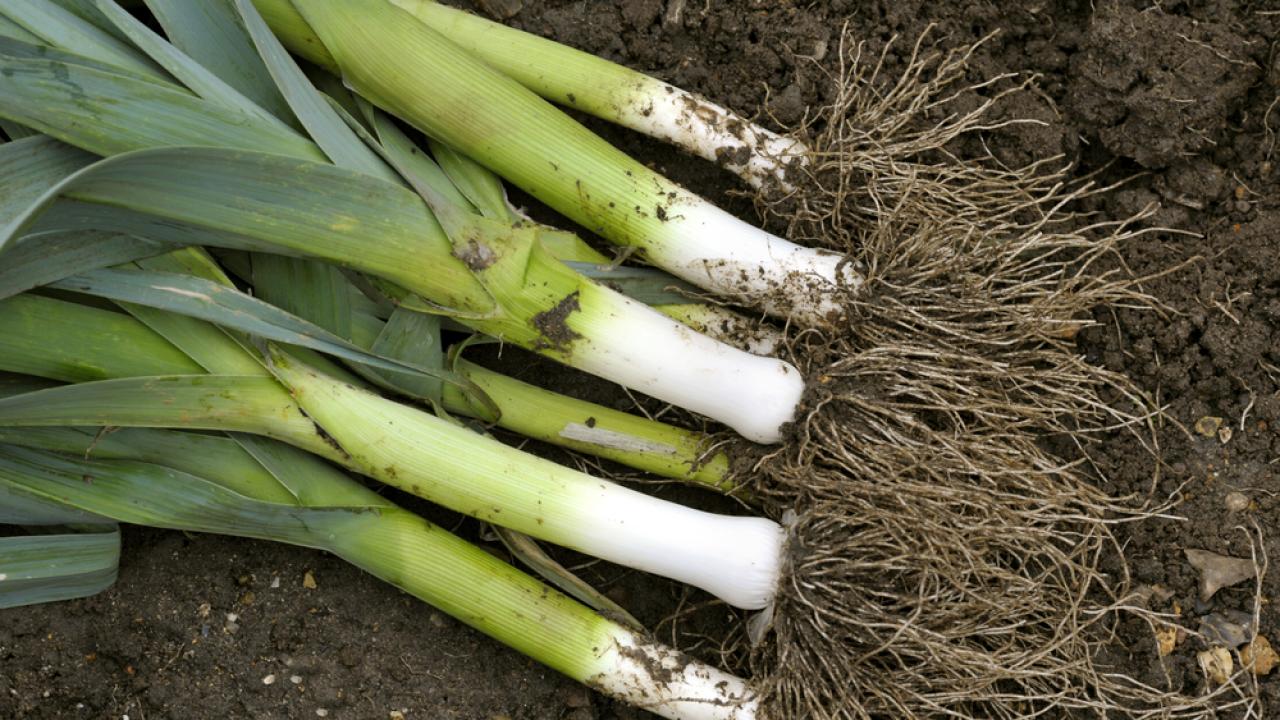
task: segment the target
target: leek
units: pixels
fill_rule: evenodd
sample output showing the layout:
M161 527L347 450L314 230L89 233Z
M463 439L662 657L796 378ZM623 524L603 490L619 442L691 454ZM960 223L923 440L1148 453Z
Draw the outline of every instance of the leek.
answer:
M273 30L294 53L333 66L360 95L480 162L551 207L612 242L641 250L646 260L687 281L735 301L752 303L775 315L813 326L833 322L843 316L839 296L862 282L842 254L801 247L741 221L620 152L514 80L498 72L388 0L254 0Z
M547 99L671 143L709 161L717 162L757 189L771 183L789 187L787 172L792 163L804 163L807 148L797 139L772 132L707 99L631 69L557 43L430 0L390 0L480 59Z
M758 701L744 681L696 661L602 617L498 559L384 499L322 463L299 454L284 479L259 470L248 483L238 469L257 462L232 441L220 437L151 431L144 437L127 430L107 448L95 447L93 434L72 428L59 428L33 437L19 436L16 444L0 444L0 510L39 508L46 513L91 513L101 522L112 521L264 539L327 550L575 680L664 717L685 720L748 720L757 716ZM95 535L81 535L73 548L60 536L23 538L22 556L6 559L7 565L31 567L20 576L0 576L0 601L9 596L27 603L60 598L56 593L35 594L21 590L52 571L97 568L113 537L104 533L105 547ZM159 444L194 452L206 462L199 475L147 461L150 447ZM51 445L60 450L92 450L94 460L37 449Z

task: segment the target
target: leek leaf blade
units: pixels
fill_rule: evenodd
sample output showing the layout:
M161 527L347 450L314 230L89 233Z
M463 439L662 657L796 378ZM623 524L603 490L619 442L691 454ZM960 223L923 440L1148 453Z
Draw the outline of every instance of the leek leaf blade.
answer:
M120 532L112 527L101 531L0 537L0 609L66 600L94 595L112 585L117 578L120 550Z
M462 386L470 385L463 378L440 368L429 367L368 352L356 345L310 322L232 288L197 277L177 273L108 269L101 269L59 281L53 287L156 308L231 328L250 335L310 349L381 370L425 375L438 380L443 379Z
M395 173L357 137L306 77L296 63L267 27L251 3L246 0L235 0L236 8L252 41L280 92L295 115L334 164L393 182L397 180Z
M158 20L172 44L253 102L280 120L291 124L294 119L287 104L276 88L230 2L226 0L146 0L146 4Z
M265 124L287 131L287 127L275 116L263 109L215 74L161 37L118 5L112 0L95 0L99 10L141 50L199 97L232 110L239 111L256 118Z

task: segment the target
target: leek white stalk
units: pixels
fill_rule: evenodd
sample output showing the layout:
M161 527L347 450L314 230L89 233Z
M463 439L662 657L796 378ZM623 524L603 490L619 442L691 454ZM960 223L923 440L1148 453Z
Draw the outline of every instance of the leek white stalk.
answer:
M568 325L582 335L574 364L588 372L724 422L748 439L764 443L779 442L783 425L792 420L806 385L798 370L787 362L741 351L702 334L602 285L582 283L578 301L581 309L568 318Z
M788 188L786 172L790 164L804 162L807 149L797 138L777 134L707 99L637 71L569 47L430 0L391 0L392 2L503 73L547 99L671 143L709 161L717 162L757 189L772 181Z
M640 249L648 261L687 281L719 295L756 305L771 313L809 326L840 321L840 295L858 285L858 276L842 255L797 245L741 221L630 158L509 77L502 74L386 0L254 0L274 30L293 51L336 68L347 83L367 99L466 154L565 215L612 242Z

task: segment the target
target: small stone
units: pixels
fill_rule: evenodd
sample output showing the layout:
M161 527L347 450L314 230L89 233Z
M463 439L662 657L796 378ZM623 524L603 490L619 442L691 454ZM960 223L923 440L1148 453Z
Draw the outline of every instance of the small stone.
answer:
M1231 653L1226 648L1216 647L1198 653L1197 658L1201 669L1206 678L1218 685L1225 684L1235 668Z
M1227 510L1233 512L1242 512L1248 509L1250 505L1250 501L1249 497L1237 491L1234 491L1227 494L1224 500L1225 505Z
M270 584L270 588L274 589L278 589L281 583L279 576L274 576Z
M319 717L327 717L329 713L328 709L322 708L317 708L315 714Z
M256 594L252 591L247 591L240 597L239 601L242 605L249 606L254 603L256 599Z
M305 589L317 589L317 584L312 572L309 570L304 573L304 575L302 584Z
M1269 675L1280 662L1280 656L1277 656L1266 636L1258 635L1247 645L1240 650L1240 657L1243 666L1250 669L1257 676Z
M273 685L276 681L276 676L273 674L269 674L262 678L262 684L268 686Z
M565 696L563 701L566 707L571 708L581 708L588 707L591 703L590 693L585 688L579 687L572 687L565 692Z
M1230 441L1233 435L1233 432L1230 426L1224 425L1217 430L1217 435L1220 442L1225 445Z
M289 679L292 684L297 685L301 684L303 680L302 676L296 675L291 675Z
M1189 563L1201 573L1200 600L1207 602L1219 589L1237 584L1256 576L1258 568L1252 559L1234 558L1199 549L1185 549L1184 552Z
M523 0L478 0L479 6L485 13L498 20L505 20L510 18L519 13L523 6Z
M1231 610L1221 613L1211 613L1201 618L1199 628L1200 633L1208 644L1230 648L1236 648L1246 643L1250 636L1252 628L1252 616L1243 612Z
M1205 416L1196 421L1195 426L1196 432L1205 437L1213 437L1217 434L1219 429L1223 424L1223 420L1221 417Z
M1179 635L1177 626L1168 625L1155 629L1155 634L1158 652L1161 657L1171 654L1177 646Z
M205 602L200 604L197 609L197 613L199 618L204 619L209 617L211 611L211 607L210 603Z
M405 720L405 716L404 711L400 710L392 710L389 714L389 720Z

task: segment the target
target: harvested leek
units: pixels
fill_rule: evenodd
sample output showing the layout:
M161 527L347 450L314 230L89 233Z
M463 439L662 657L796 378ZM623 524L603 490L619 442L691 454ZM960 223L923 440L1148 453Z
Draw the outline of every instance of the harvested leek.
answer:
M772 183L788 186L787 169L794 163L804 163L807 150L797 139L775 133L705 98L607 60L540 37L505 26L432 0L391 0L397 5L468 51L548 100L588 113L676 145L707 160L717 162L756 188Z
M862 282L844 257L836 253L798 246L740 220L631 159L514 80L502 74L388 0L254 0L271 27L292 51L337 71L360 95L470 156L576 222L616 244L638 248L650 262L695 285L804 324L826 324L842 317L840 295Z
M98 525L119 522L264 539L327 550L529 656L601 692L675 720L749 720L757 715L758 701L744 681L660 645L643 634L610 621L445 530L391 503L315 458L281 447L288 461L272 472L233 440L214 436L150 430L123 430L100 442L93 430L67 427L9 433L0 444L0 519L11 515L30 525L43 518L88 520ZM35 558L34 570L49 573L49 557L76 566L101 564L94 557L112 549L94 540L119 541L112 532L21 538L23 555L5 560L16 568L26 557ZM28 603L60 598L53 583L41 583L43 593L21 592L43 578L0 575L0 602L9 597ZM175 460L199 468L183 470L167 465ZM67 547L67 536L85 548Z

